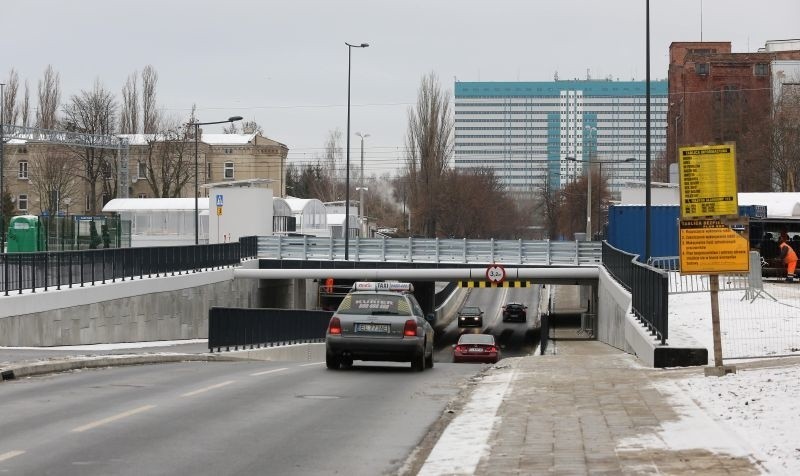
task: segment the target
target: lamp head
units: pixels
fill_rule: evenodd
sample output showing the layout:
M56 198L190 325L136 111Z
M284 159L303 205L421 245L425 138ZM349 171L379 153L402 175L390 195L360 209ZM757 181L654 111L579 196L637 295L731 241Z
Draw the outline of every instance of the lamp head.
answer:
M369 47L369 44L367 43L363 43L359 45L361 46L359 47L364 48Z
M242 120L244 118L241 116L233 116L228 118L228 122L233 122Z

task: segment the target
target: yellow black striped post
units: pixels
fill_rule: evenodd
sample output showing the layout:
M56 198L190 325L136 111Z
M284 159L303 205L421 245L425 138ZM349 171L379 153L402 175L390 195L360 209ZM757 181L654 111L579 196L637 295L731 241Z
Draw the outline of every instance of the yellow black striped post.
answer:
M529 281L512 280L508 281L504 281L500 284L494 283L484 280L479 281L469 280L458 281L458 286L464 288L526 288L531 286Z

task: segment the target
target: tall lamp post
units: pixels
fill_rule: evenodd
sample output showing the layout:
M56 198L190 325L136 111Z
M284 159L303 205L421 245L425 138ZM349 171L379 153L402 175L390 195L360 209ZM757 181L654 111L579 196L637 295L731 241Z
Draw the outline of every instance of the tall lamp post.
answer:
M345 212L344 230L345 240L345 261L349 261L349 223L350 183L350 89L351 67L351 54L353 48L365 48L369 46L368 42L357 45L345 42L348 48L348 70L347 93L347 140L346 144L347 149L346 156L346 189Z
M4 145L5 141L4 134L4 121L5 117L4 112L4 105L5 101L4 90L5 83L0 83L0 254L5 253L5 238L6 234L5 215L3 208L5 195L4 186Z
M578 162L582 162L587 164L587 199L586 232L587 241L591 241L592 237L591 210L592 177L591 170L591 164L598 164L602 171L602 164L610 164L628 162L634 162L636 159L632 157L621 160L579 160L573 157L566 157L567 160ZM600 200L600 193L598 190L598 200Z
M364 187L364 139L371 136L368 134L363 134L360 132L356 132L355 135L361 138L361 150L360 173L360 185L357 189L359 192L359 212L362 231L366 237L366 229L365 224L366 220L364 202L364 191L369 190Z
M198 205L199 195L199 187L198 180L199 176L198 163L198 142L199 126L229 123L242 120L242 116L233 116L223 121L201 122L194 121L186 125L194 125L194 141L195 145L194 162L194 205L195 211L194 215L195 229L195 245L199 245L199 209Z

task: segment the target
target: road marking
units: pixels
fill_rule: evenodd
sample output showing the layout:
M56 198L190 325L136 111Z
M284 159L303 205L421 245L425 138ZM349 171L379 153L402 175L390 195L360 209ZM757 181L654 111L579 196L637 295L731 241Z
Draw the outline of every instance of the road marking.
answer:
M180 395L183 397L188 397L203 393L215 389L234 383L236 381L230 380L232 381L227 381L213 385L203 388L190 392Z
M155 405L146 405L125 412L102 419L73 429L72 432L83 432L103 425L109 423L155 408Z
M493 322L492 327L496 326L501 320L502 313L503 311L502 306L504 306L507 301L508 294L509 292L509 288L503 288L503 293L501 299L501 306L497 310Z
M2 462L10 459L17 456L21 455L25 453L25 451L19 450L14 450L1 454L0 455L0 462Z
M320 365L324 362L312 362L314 363L301 364L300 367L312 366L316 365Z
M249 374L252 376L259 376L277 372L288 370L288 368L277 368L279 369L274 369L255 373Z

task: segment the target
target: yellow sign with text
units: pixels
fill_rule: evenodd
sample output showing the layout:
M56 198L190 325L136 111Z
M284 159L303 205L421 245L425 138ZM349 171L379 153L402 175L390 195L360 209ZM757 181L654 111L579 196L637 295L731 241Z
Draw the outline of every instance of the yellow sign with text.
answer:
M222 206L218 206L217 209L217 216L221 216L223 213L223 208Z
M746 217L733 222L730 226L717 219L681 219L679 227L680 253L680 273L685 274L714 274L728 272L749 272L749 223Z
M679 172L681 205L680 214L681 218L689 218L713 216L738 216L737 181L735 151L735 144L730 144L684 147L679 148Z

